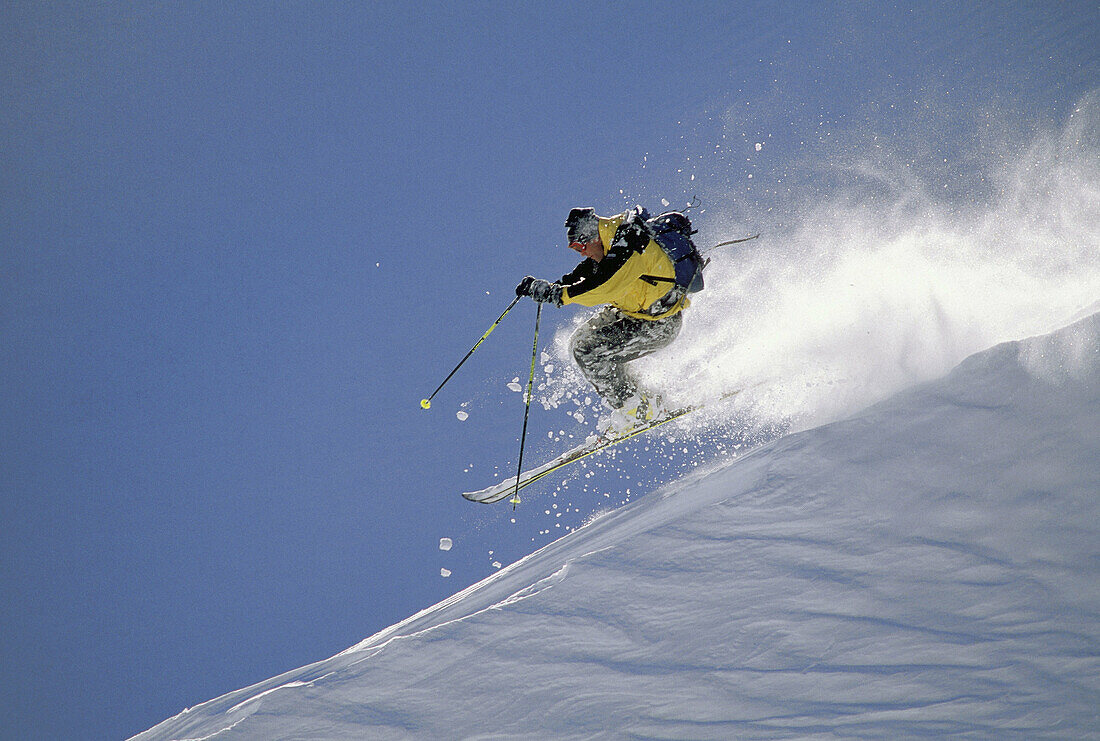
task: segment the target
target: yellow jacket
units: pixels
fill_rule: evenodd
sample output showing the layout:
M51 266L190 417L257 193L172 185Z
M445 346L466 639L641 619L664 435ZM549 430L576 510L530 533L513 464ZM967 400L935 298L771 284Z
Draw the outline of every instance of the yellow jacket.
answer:
M561 301L563 305L572 303L587 306L610 304L628 316L651 321L675 315L690 303L685 299L678 301L670 308L654 314L647 311L675 286L675 269L673 263L662 248L651 238L646 245L629 246L614 238L628 212L609 218L599 218L599 234L606 254L600 262L587 258L573 271L558 282L563 286Z

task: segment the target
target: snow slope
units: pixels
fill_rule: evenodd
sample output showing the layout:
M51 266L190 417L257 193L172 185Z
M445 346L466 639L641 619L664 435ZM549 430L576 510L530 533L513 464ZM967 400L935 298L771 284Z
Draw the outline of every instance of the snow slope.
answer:
M665 490L604 516L491 577L334 657L186 710L134 739L595 738L892 738L962 736L969 738L1100 738L1100 313L1049 335L1000 345L969 358L947 376L888 399L847 420L786 437L735 461L675 482Z

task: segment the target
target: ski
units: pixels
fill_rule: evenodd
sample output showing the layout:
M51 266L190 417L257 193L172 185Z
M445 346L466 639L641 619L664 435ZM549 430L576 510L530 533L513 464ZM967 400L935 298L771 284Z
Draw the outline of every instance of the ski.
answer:
M486 488L475 492L464 492L463 497L470 501L482 503L491 503L499 501L516 492L567 466L606 449L679 419L701 408L705 405L697 405L678 409L670 412L660 418L634 428L622 435L607 439L598 438L594 441L588 441L533 469L526 471L519 475L519 485L515 476ZM723 395L720 399L726 399L739 392L734 391Z

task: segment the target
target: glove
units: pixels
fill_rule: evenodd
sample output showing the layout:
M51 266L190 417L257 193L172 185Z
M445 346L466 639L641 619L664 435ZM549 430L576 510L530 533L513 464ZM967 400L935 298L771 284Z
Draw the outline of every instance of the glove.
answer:
M536 279L532 276L528 275L523 278L517 286L515 290L517 297L530 296L530 288L532 284Z
M537 302L549 302L561 305L562 286L556 283L551 283L545 280L535 278L527 275L516 287L516 296L529 296Z

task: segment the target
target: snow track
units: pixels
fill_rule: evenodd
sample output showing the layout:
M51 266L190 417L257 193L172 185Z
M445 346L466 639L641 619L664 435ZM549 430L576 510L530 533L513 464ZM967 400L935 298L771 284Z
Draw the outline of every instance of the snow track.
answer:
M1050 335L1002 345L971 357L946 377L896 396L844 421L786 437L732 462L692 476L607 515L432 607L332 658L204 704L139 735L135 739L444 738L740 738L1100 738L1100 314Z

